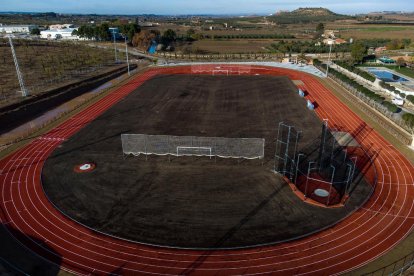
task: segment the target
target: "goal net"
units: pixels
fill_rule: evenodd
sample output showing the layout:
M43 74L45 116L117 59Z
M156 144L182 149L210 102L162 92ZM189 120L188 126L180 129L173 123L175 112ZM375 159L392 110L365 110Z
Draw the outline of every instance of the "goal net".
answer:
M123 153L127 155L133 155L137 156L141 154L150 155L162 155L187 156L189 155L230 158L260 159L264 158L264 151L265 139L259 138L234 138L212 137L182 136L157 135L137 134L122 134L121 137Z
M209 156L211 159L212 155L212 148L210 147L195 147L181 146L177 146L177 156L187 156L193 155L200 156Z
M246 75L250 75L251 73L251 65L241 65L233 67L232 67L230 71L231 74Z
M192 64L191 67L191 73L194 74L202 74L223 75L247 75L251 74L252 68L252 66L248 64L211 64L205 63L207 64Z

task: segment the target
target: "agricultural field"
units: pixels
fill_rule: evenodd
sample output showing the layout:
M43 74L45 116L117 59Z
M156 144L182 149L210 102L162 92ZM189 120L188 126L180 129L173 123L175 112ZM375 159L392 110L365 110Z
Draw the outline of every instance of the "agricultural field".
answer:
M267 52L266 47L275 42L275 40L253 40L249 39L225 40L215 40L207 39L193 42L190 44L186 44L178 48L185 52L192 51L190 52L201 53L205 52L208 53L252 53Z
M315 36L317 23L313 22L306 24L300 23L288 24L262 25L245 21L245 25L236 31L235 29L226 29L216 23L217 29L207 30L204 25L200 26L181 26L173 24L165 24L157 27L161 34L168 29L172 29L176 33L178 38L185 37L187 31L191 28L204 37L190 44L177 43L175 48L177 52L208 53L259 53L268 52L269 47L274 43L279 41L306 42L313 41L316 43ZM414 25L408 25L370 24L364 24L355 20L341 20L330 22L324 22L325 30L337 30L336 36L348 40L353 37L354 40L377 40L381 39L398 40L409 39L414 40Z
M399 25L377 24L363 24L347 23L339 22L327 23L326 29L330 29L339 30L340 37L347 39L351 38L358 39L410 39L414 40L414 25Z
M100 74L109 70L114 69L119 65L114 62L114 52L110 50L93 48L80 44L76 44L65 42L43 41L15 40L14 44L20 68L22 72L26 87L31 95L35 95L46 91L52 89L60 87L66 84ZM8 40L2 39L0 42L0 74L2 77L0 81L0 105L6 105L18 101L21 94L13 60L11 49ZM122 53L118 53L119 60L124 60L125 58Z

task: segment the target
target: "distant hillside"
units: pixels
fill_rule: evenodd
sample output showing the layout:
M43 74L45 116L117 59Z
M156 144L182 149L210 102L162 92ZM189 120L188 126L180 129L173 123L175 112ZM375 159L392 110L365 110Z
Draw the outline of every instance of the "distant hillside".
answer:
M282 24L297 23L325 22L329 21L333 21L343 19L349 19L353 17L345 15L337 14L325 8L299 8L291 12L282 12L270 17L272 18L270 19Z

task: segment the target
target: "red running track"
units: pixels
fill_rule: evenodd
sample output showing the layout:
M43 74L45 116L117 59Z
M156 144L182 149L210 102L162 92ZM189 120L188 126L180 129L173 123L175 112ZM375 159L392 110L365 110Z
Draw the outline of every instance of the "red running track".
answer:
M251 275L267 273L288 275L319 274L334 274L349 271L365 264L385 253L403 239L413 229L414 219L414 170L413 165L375 131L366 132L364 139L360 139L360 143L379 153L374 162L378 177L376 189L370 200L361 208L348 217L331 228L303 239L271 246L250 249L209 251L181 250L155 247L127 241L96 232L75 222L54 208L45 195L41 183L41 171L45 160L56 147L155 74L191 73L191 66L152 69L112 93L0 162L0 181L1 185L0 214L1 221L20 242L37 254L55 263L65 270L78 274L166 274L170 275L183 274L196 274L227 275L244 274ZM330 127L338 126L357 132L365 123L342 103L313 76L304 73L286 69L262 67L251 67L251 74L287 75L293 80L302 80L305 88L311 96L319 105L316 111L320 118L329 120ZM198 68L210 73L215 65L206 65ZM223 68L234 69L241 66L220 65Z

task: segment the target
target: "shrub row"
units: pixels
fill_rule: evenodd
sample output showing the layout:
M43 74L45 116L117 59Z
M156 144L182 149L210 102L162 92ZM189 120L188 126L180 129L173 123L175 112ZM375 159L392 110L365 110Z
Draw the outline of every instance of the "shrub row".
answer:
M380 85L381 87L390 91L401 96L403 98L407 97L406 96L406 94L401 92L393 86L388 83L384 82L385 81L380 81Z
M376 78L374 76L367 72L349 64L345 62L341 61L334 61L336 64L347 70L356 74L369 81L374 82Z
M409 95L406 97L406 101L407 100L414 104L414 96L413 95Z
M385 101L384 97L381 96L361 85L347 76L335 70L330 70L329 72L336 78L343 82L344 83L352 87L361 93L368 98L376 102L381 104L389 110L389 111L394 113L398 111L399 109L397 106L389 102ZM324 68L326 68L326 65L321 63L319 60L315 59L314 61L314 65Z
M410 128L414 128L414 114L409 113L405 113L402 117L405 122Z
M391 103L392 102L384 101L383 100L382 105L384 105L390 112L394 113L398 111L399 109L396 105Z

